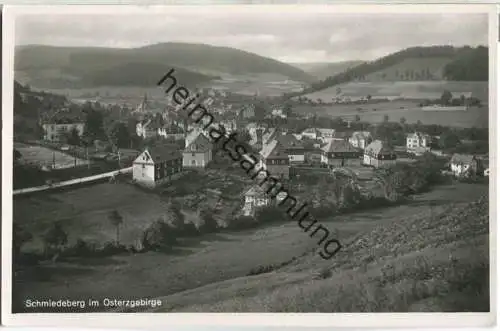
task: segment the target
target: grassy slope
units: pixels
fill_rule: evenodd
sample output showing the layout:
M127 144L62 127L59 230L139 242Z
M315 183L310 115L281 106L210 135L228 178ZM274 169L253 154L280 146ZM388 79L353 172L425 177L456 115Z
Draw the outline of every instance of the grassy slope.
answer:
M45 79L55 79L55 73L65 77L68 82L75 79L81 80L80 84L93 86L98 85L129 85L131 80L140 72L144 71L148 73L152 71L163 72L166 67L184 68L185 75L195 81L201 81L212 78L200 72L222 72L236 74L269 73L278 73L299 81L310 81L312 77L299 69L272 59L259 56L255 54L227 47L218 47L200 44L166 43L131 49L122 49L87 47L57 47L37 45L25 46L17 50L15 68L20 77L28 77L32 80L36 78L40 84L43 80L39 75L43 74ZM150 83L147 78L139 76L136 80L138 86ZM124 68L132 68L133 64L135 68L134 72L128 75ZM158 80L155 75L154 81Z
M164 305L159 311L204 312L395 312L420 311L489 311L488 198L484 197L478 202L462 205L451 203L442 208L435 208L433 213L412 215L391 223L382 225L367 233L352 238L343 250L331 261L325 261L315 255L302 257L291 265L271 273L236 279L164 297Z
M301 231L294 222L278 225L273 225L253 230L204 236L186 241L184 246L176 248L171 254L151 253L115 257L107 259L90 259L64 263L44 264L37 268L27 267L18 270L16 294L16 302L26 297L81 298L123 297L136 298L155 297L160 294L167 295L168 308L190 309L190 305L212 303L246 295L252 296L272 285L283 285L282 279L310 280L315 269L324 267L324 262L313 256L302 262L304 268L309 262L312 269L291 270L279 275L271 274L248 277L244 277L250 270L262 265L277 264L303 254L315 248L317 239L312 239ZM429 213L429 203L436 203L435 212L442 210L452 202L461 203L469 201L484 193L487 187L482 185L460 185L442 187L418 197L415 202L402 206L362 212L324 220L324 224L331 230L337 229L343 242L360 233L380 225L397 223L401 222L401 215L409 216ZM108 204L106 208L111 208L114 199L99 199L101 204ZM144 220L154 219L152 215L145 215L137 219L138 225ZM88 214L92 214L91 209L99 208L88 204ZM145 202L138 202L129 208L135 208ZM269 282L256 281L269 278ZM102 225L110 223L103 219ZM110 236L112 227L108 228Z

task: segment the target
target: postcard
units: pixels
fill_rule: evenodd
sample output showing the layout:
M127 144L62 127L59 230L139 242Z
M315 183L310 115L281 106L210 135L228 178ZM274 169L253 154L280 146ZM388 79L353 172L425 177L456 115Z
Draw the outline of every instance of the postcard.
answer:
M347 5L341 4L132 6L128 5L30 6L3 6L2 93L3 106L2 309L6 326L97 326L134 327L176 325L401 326L486 326L495 322L496 212L496 140L498 14L495 5Z

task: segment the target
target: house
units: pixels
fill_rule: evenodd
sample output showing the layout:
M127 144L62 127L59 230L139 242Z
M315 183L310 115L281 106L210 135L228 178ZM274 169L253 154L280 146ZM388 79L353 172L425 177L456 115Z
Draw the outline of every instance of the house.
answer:
M133 180L140 184L147 187L155 187L178 177L181 175L183 169L182 164L182 155L178 150L177 146L170 145L166 144L161 146L151 147L146 148L133 162Z
M240 113L241 117L242 117L245 119L251 118L255 117L255 107L252 103L251 105L248 105L243 108Z
M273 117L287 118L287 116L283 109L284 108L277 107L272 110L271 115Z
M205 168L212 159L213 155L213 146L208 137L206 137L203 133L199 133L196 138L188 143L186 141L186 147L183 152L183 165L185 168L190 167L201 168Z
M321 138L321 133L315 128L306 128L301 134L302 137L306 137L310 139L314 139L314 140L319 138L320 136Z
M335 133L335 129L323 128L318 128L316 129L319 133L320 137L321 137L325 139L333 138Z
M74 130L78 133L79 138L83 135L84 129L84 123L53 123L51 124L43 124L44 136L44 140L48 141L55 142L61 141Z
M480 165L478 160L475 155L465 154L454 154L450 160L450 169L456 177L468 177L473 175L478 174Z
M245 192L244 196L243 215L248 216L253 216L258 208L266 206L270 204L271 200L262 187L258 185L253 185L249 190Z
M426 151L430 151L430 147L432 140L431 136L430 135L417 132L409 134L408 133L406 140L406 146L407 152L417 154L422 154L426 152Z
M277 178L281 178L288 179L290 174L289 156L285 153L284 149L275 138L272 141L264 145L260 153L261 161L260 159L259 165L262 169L266 170L273 176Z
M370 132L366 131L355 131L357 132L353 132L353 133L349 139L349 143L355 147L360 149L364 149L371 143L373 139Z
M305 158L306 150L302 142L297 139L293 134L287 134L283 135L277 136L277 140L282 147L283 147L284 151L288 156L290 164L295 163L305 163Z
M351 131L336 131L333 135L332 139L344 140L348 142L352 136L353 132Z
M364 150L363 165L370 166L377 168L388 166L395 164L397 157L392 147L391 147L386 143L380 140L373 140Z
M348 142L344 140L339 140L331 139L322 149L323 152L321 160L322 164L327 164L330 168L336 167L340 167L358 165L360 164L360 160L361 152Z

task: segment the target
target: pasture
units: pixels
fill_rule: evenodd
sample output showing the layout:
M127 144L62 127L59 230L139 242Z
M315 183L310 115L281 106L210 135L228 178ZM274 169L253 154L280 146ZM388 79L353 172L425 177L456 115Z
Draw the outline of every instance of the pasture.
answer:
M133 244L140 238L143 229L160 217L165 216L168 212L168 202L155 194L146 192L131 185L119 183L104 183L71 190L15 198L13 204L13 214L16 221L34 235L34 240L26 244L26 250L34 250L38 251L44 246L39 236L49 228L51 224L57 221L61 221L64 229L68 234L69 243L75 243L78 238L94 242L102 243L115 240L116 236L116 228L109 223L108 214L115 209L123 216L123 223L121 229L120 241L127 245Z
M479 127L483 128L488 127L488 106L483 106L482 108L472 107L465 111L423 111L416 102L408 101L394 101L369 104L355 104L323 105L325 106L298 105L294 106L293 111L301 115L314 114L318 116L337 117L341 117L347 120L354 120L357 114L361 121L372 123L382 123L386 114L389 118L389 121L398 123L403 116L408 124L413 124L420 121L424 124L435 124L447 126L462 127Z
M197 310L191 306L219 300L218 291L232 295L254 295L262 290L267 290L279 285L274 278L272 282L261 281L275 273L244 278L252 268L284 262L308 252L317 247L317 238L312 239L298 227L295 222L291 222L232 233L220 233L187 240L184 245L167 254L150 252L142 254L117 256L104 259L79 259L72 262L45 263L39 266L19 267L14 302L20 303L25 297L43 297L76 299L113 297L124 298L123 288L127 289L126 298L143 298L170 295L184 290L197 289L173 295L165 303L164 310ZM355 236L380 226L396 224L403 219L436 213L445 210L451 203L462 204L488 192L488 185L457 184L439 187L433 191L416 196L414 200L405 205L338 216L322 220L323 224L332 231L336 228L341 242L347 243ZM15 212L19 214L25 208L31 208L31 214L37 211L47 224L51 217L64 212L58 211L45 216L40 212L47 212L51 208L58 208L78 219L77 209L87 211L80 221L82 230L95 227L95 231L104 232L100 227L108 227L105 213L116 207L130 219L128 226L141 227L156 213L161 213L162 204L153 195L140 198L138 193L130 193L123 187L112 190L104 184L99 190L105 193L93 199L93 204L75 199L76 195L70 196L64 203L64 197L28 202L15 206ZM314 268L299 272L282 275L290 282L302 280L310 276ZM90 191L80 191L78 195L88 202ZM310 256L311 263L321 258ZM253 278L262 280L257 284L253 282ZM134 220L130 217L132 213L136 214ZM116 197L117 190L123 193ZM32 220L34 227L38 221ZM41 204L46 204L42 211ZM390 243L397 245L397 241Z
M330 87L326 89L314 92L304 95L306 97L313 100L321 99L326 102L330 101L338 95L338 88L347 95L363 97L369 95L383 97L397 97L409 99L435 98L438 97L446 90L457 94L471 92L472 96L480 99L484 104L488 103L488 82L466 82L444 81L397 81L395 82L351 82Z
M88 161L83 159L77 158L59 151L53 150L45 147L15 143L14 148L18 150L22 156L20 161L27 164L31 164L54 169L64 169L88 164Z

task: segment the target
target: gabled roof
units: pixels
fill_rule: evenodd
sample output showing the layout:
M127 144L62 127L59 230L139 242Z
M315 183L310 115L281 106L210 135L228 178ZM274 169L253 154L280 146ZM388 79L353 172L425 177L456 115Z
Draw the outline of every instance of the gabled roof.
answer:
M358 150L348 142L344 140L340 140L332 139L322 148L323 151L327 153L351 153L358 152Z
M462 165L471 164L475 158L475 156L474 155L466 154L453 154L452 159L451 157L450 163L455 164L460 164Z
M373 142L368 145L365 149L365 153L370 154L378 155L379 154L389 154L394 153L394 152L393 148L388 145L387 143L383 142L380 140L374 140Z
M303 143L296 138L293 134L284 134L286 135L281 135L276 138L279 143L286 149L299 149L303 148Z
M367 139L371 137L371 133L368 131L356 131L352 134L351 138L360 140L363 139Z
M198 152L204 152L209 150L212 148L212 144L210 140L202 133L197 136L197 138L188 145L186 146L186 150L190 149L189 150L190 152L194 151L191 149L193 145L194 146L194 150Z
M430 138L430 135L418 132L414 132L407 135L407 138L415 139Z
M276 139L274 139L266 145L265 143L260 153L263 158L266 159L270 158L277 159L288 159L288 155L284 152L284 147L280 145Z
M266 129L262 136L262 140L263 144L265 144L269 142L275 138L277 133L277 130L274 128L268 128L270 129Z
M188 132L185 139L186 146L190 145L201 133L202 135L202 130L198 128L195 128Z
M168 144L156 146L148 147L144 150L151 156L153 162L155 163L159 162L163 162L175 159L182 158L182 155L178 149L177 145Z

